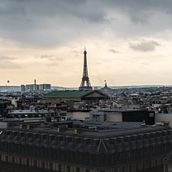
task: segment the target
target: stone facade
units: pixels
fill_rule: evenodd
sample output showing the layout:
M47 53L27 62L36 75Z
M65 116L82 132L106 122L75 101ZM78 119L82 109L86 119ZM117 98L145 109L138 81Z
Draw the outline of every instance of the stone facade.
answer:
M1 131L0 138L0 157L1 163L7 163L16 165L20 165L23 167L62 172L136 172L162 169L163 165L163 157L167 155L171 147L172 137L172 132L170 128L163 126L140 126L139 128L133 127L126 129L112 129L108 131L106 130L102 131L90 129L89 131L70 130L63 132L59 132L59 130L26 130L16 129L10 130L8 129Z

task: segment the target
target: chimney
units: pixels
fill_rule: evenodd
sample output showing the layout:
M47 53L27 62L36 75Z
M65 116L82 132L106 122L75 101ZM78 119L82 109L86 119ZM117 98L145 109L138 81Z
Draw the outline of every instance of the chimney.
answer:
M57 132L59 133L60 132L60 128L57 128Z
M74 129L74 134L78 134L78 130L76 129Z

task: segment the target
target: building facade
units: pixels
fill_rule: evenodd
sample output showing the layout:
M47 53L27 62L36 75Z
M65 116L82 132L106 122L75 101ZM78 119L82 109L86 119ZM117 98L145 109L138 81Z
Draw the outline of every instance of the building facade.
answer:
M158 172L163 170L163 159L167 154L171 147L172 135L172 131L169 127L157 125L155 126L141 126L140 124L116 123L111 124L109 123L100 124L96 123L93 124L80 122L80 123L73 124L72 128L57 127L56 129L31 129L33 130L12 129L0 130L0 161L2 164L15 165L20 166L20 168L29 170L30 169L50 171L67 172L133 172L154 171Z

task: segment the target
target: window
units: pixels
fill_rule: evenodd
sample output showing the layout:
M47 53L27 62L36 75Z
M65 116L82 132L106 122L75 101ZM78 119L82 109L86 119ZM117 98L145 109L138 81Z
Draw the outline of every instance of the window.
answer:
M37 167L37 160L34 160L34 167Z
M19 164L22 164L22 160L23 159L19 158Z
M15 163L15 158L16 157L12 156L12 163Z
M54 169L53 168L53 163L51 161L49 164L50 170Z
M26 164L28 167L29 165L29 159L27 157Z
M67 172L70 172L70 166L67 166Z
M59 166L59 172L61 172L61 164L59 164L58 168Z
M8 162L8 156L5 156L5 161Z
M80 172L80 168L78 166L76 169L76 172Z
M41 163L41 168L45 168L45 164L43 160Z

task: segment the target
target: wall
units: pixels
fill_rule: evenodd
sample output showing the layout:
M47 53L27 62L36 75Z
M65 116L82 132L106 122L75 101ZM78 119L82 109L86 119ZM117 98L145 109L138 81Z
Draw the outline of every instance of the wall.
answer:
M172 127L172 114L155 114L155 122L169 122L169 126Z
M70 114L72 119L84 120L85 118L89 117L89 112L84 112L78 111L80 112L71 112Z
M106 120L108 121L117 122L122 121L122 113L120 112L105 112L106 116Z

